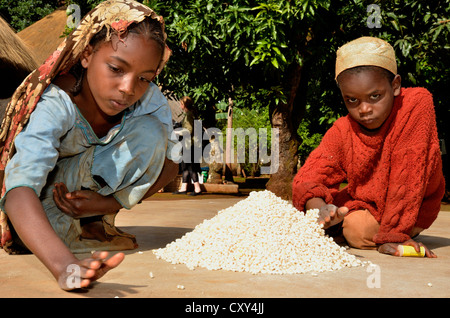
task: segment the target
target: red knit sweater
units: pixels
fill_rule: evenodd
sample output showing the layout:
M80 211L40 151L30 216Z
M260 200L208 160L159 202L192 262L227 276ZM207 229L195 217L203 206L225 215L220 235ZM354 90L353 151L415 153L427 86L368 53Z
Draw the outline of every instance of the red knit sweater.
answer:
M390 242L403 242L411 238L408 234L414 226L426 229L434 222L440 210L440 205L445 189L433 101L431 94L425 88L402 88L401 93L394 101L394 106L387 120L376 134L369 135L362 130L358 123L348 115L337 120L324 136L320 145L311 154L294 179L293 184L293 204L301 211L305 211L305 202L314 197L319 197L329 204L348 207L350 212L362 209L368 209L380 224L379 232L374 236L373 241L379 244ZM343 181L349 182L343 190L339 188Z

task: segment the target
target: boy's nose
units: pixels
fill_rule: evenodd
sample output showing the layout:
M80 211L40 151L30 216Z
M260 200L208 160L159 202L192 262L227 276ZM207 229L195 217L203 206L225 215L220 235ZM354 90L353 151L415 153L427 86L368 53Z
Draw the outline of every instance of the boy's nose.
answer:
M364 117L366 115L371 113L372 111L372 107L369 103L365 103L363 102L360 104L359 111L360 116Z

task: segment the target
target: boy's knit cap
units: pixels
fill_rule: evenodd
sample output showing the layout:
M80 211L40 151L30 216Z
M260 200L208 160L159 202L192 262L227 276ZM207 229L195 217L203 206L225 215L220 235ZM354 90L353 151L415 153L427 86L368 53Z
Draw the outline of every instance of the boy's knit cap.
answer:
M397 66L395 54L393 47L388 43L381 39L373 37L361 37L359 38L347 43L338 49L337 54L335 72L335 80L341 72L347 69L359 66L377 66L386 69L394 74L397 74Z

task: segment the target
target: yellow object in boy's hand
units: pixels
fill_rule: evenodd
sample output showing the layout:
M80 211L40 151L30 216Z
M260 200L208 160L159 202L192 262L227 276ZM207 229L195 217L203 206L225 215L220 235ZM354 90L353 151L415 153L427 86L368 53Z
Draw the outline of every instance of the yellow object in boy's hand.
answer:
M425 255L425 248L422 246L420 246L420 252L417 252L413 246L405 245L399 245L398 248L400 258L401 256L406 257L424 257Z

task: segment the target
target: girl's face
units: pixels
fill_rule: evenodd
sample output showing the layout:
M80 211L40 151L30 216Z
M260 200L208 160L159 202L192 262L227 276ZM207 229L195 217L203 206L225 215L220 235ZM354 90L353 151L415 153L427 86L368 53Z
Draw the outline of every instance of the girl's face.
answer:
M346 106L349 112L350 116L362 126L368 130L374 130L381 127L390 114L394 103L394 97L400 95L401 79L397 74L391 84L384 73L376 70L366 70L358 73L342 73L339 77L339 86Z
M82 66L87 69L85 83L88 85L83 85L83 90L90 90L90 93L99 110L108 116L114 116L120 113L135 103L142 97L150 83L156 74L161 58L162 51L155 41L147 39L140 35L130 33L123 42L114 36L111 41L100 44L95 49L90 46L87 48L81 60Z

